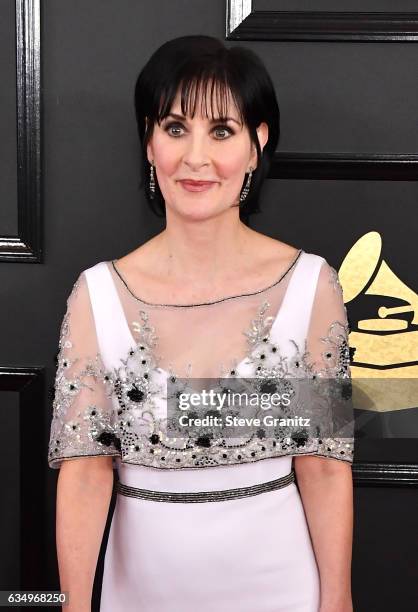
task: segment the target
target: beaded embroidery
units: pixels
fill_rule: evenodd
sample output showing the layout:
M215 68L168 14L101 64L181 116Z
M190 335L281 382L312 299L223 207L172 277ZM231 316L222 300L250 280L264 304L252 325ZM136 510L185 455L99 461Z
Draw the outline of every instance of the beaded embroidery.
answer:
M257 461L262 459L288 455L312 454L352 462L354 445L353 438L312 438L299 432L275 438L268 437L264 428L240 440L216 439L203 435L196 439L166 437L167 376L174 382L178 377L171 367L166 371L159 368L158 359L154 354L157 338L145 311L140 311L141 323L133 322L138 340L137 344L121 362L120 366L110 371L106 370L98 353L88 360L73 379L67 379L66 372L78 359L67 355L78 348L70 341L70 324L71 302L68 306L60 331L59 351L48 458L51 467L59 467L60 460L82 456L105 455L119 456L123 462L164 469L197 468ZM262 384L265 379L332 377L350 380L350 355L348 343L348 323L335 321L331 324L325 337L320 338L325 347L321 355L322 367L314 366L310 361L306 340L303 349L292 340L295 350L291 357L281 355L279 346L271 340L270 333L274 317L265 315L269 304L266 300L260 306L257 315L246 333L249 349L246 359L251 365L252 377ZM71 415L71 406L74 399L85 387L93 392L100 387L100 401L83 407ZM240 377L239 366L236 362L228 372L221 365L219 383L222 389L222 379ZM331 267L334 289L342 292L336 271ZM72 295L76 293L80 284L76 281ZM191 368L189 363L189 373L184 384L185 389Z

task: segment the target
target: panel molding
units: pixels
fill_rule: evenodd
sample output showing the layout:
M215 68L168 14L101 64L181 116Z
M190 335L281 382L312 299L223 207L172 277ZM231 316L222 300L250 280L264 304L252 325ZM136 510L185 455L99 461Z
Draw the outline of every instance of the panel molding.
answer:
M390 463L386 463L370 462L360 463L353 462L353 479L356 486L389 486L393 487L418 486L418 464Z
M46 566L45 559L46 526L45 521L45 479L46 453L44 446L45 367L0 367L0 391L10 391L19 393L19 404L20 426L19 436L20 440L19 458L20 470L18 474L20 495L20 558L21 562L20 583L20 589L39 589L46 579L44 572Z
M295 41L362 42L418 42L418 12L390 12L312 11L255 11L253 0L227 0L226 27L226 40L288 41Z
M326 153L315 152L311 153L291 152L276 152L273 159L268 178L283 179L360 180L418 181L418 154L384 153Z
M0 235L0 261L42 263L41 167L41 81L40 58L40 0L15 0L16 12L16 52L17 150L17 206L18 236Z

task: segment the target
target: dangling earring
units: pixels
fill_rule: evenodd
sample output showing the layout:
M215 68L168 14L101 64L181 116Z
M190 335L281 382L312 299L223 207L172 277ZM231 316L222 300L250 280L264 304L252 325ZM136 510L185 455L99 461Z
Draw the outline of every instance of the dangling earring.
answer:
M241 193L240 198L240 202L243 202L247 196L250 188L252 173L254 169L251 167L250 167L248 176L247 181Z
M153 199L155 195L155 188L154 169L154 160L151 161L150 174L150 181L149 186L150 194L150 198Z

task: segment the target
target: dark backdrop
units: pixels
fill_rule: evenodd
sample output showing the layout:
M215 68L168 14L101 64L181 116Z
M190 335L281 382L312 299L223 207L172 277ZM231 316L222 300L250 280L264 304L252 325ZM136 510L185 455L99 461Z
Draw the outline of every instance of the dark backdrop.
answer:
M121 257L162 229L164 224L149 211L139 187L139 159L132 93L137 74L152 52L167 39L196 32L226 38L227 4L226 0L154 0L150 2L102 0L42 0L19 0L15 3L3 1L0 10L2 90L0 95L2 183L0 214L0 309L1 323L0 368L3 498L0 513L2 552L0 559L0 588L59 589L55 547L55 493L57 472L50 470L46 463L59 328L70 289L80 271L102 260ZM418 127L416 112L418 86L417 15L402 18L399 12L418 11L416 0L346 0L338 3L338 11L399 11L377 21L367 17L324 14L320 23L311 14L304 14L309 27L304 28L300 16L274 14L278 11L335 11L335 1L256 0L246 21L228 29L229 45L247 44L263 58L275 82L281 113L281 135L277 157L263 194L263 212L250 222L255 229L326 258L336 269L358 238L371 231L380 233L383 243L382 257L408 287L417 292L416 272ZM416 556L417 477L415 443L359 448L356 466L353 590L356 612L412 611L418 576ZM98 603L106 531L96 577L94 601ZM25 49L17 27L20 23L33 36ZM362 316L354 303L348 310L352 323ZM232 17L239 2L229 2Z

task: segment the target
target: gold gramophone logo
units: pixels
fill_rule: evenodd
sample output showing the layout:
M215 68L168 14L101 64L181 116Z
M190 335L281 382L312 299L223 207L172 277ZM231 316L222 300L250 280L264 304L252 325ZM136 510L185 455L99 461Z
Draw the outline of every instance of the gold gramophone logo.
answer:
M400 409L418 406L417 392L418 382L418 296L416 292L403 283L382 258L382 239L378 232L372 231L361 237L349 251L341 265L338 274L343 290L344 301L346 305L356 299L370 299L372 303L377 305L370 318L361 319L357 321L356 329L352 329L349 336L349 344L354 354L351 366L352 379L361 379L354 384L365 393L369 400L367 409L382 411ZM373 379L390 379L392 384L373 385ZM390 306L390 298L397 298L405 303L397 306ZM396 388L403 388L402 397L394 398ZM408 384L399 385L399 379L408 379ZM388 393L388 388L393 391L392 397ZM407 398L404 393L408 387Z

